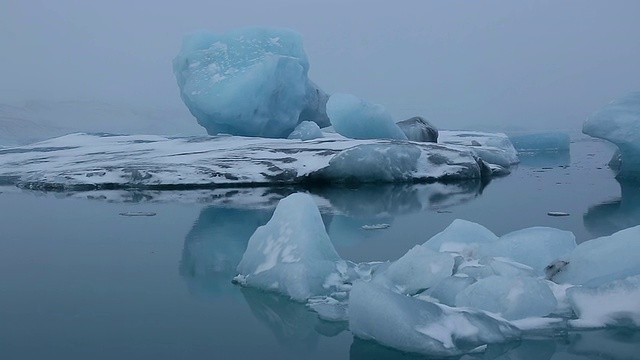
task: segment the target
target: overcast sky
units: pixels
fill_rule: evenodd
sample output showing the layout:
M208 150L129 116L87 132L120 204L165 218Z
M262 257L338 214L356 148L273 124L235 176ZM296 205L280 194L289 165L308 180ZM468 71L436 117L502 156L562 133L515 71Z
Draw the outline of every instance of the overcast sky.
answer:
M555 128L578 128L586 116L609 101L630 91L640 90L640 1L539 1L343 1L332 0L312 1L294 0L244 1L177 1L1 0L0 8L0 103L35 99L81 99L136 103L159 107L182 107L171 64L185 33L205 29L221 32L240 27L257 25L287 27L302 33L311 66L310 77L328 92L347 92L385 105L398 120L415 115L424 115L442 128L494 124L522 126L528 123Z

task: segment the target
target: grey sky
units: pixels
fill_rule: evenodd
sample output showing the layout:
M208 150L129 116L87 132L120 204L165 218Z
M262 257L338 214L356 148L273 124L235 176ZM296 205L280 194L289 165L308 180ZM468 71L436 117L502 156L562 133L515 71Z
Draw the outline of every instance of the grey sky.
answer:
M523 125L527 123L556 128L578 127L587 115L614 98L633 90L640 90L640 1L335 1L272 0L268 1L174 1L3 0L0 4L0 80L0 103L32 99L97 99L169 107L182 107L170 62L179 49L183 33L205 29L222 32L237 27L259 25L288 27L302 33L311 65L310 76L328 92L347 92L385 105L398 120L414 115L424 115L441 127L475 127L484 124Z

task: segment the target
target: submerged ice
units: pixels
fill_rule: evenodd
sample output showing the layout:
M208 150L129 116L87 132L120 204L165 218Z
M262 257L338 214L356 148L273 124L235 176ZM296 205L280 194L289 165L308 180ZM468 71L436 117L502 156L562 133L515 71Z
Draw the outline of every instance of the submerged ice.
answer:
M535 227L512 232L499 237L481 225L458 219L446 229L421 245L417 245L396 261L354 264L337 256L312 198L304 194L294 194L281 201L269 223L254 233L241 262L237 279L241 284L283 294L297 301L303 301L323 319L333 321L348 321L350 330L356 337L373 341L399 350L437 356L449 356L482 351L489 344L514 340L524 332L550 328L555 331L564 327L640 326L640 307L637 301L640 290L640 268L634 258L640 251L637 247L640 226L622 231L609 237L597 239L576 246L573 234L553 228Z

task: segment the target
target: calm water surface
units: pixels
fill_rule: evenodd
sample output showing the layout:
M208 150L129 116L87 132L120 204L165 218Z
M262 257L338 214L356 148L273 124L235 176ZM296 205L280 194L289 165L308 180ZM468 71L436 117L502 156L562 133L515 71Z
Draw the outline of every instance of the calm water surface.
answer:
M349 333L346 324L322 322L303 306L278 296L232 285L230 281L253 230L269 220L278 198L294 189L226 191L224 198L200 192L195 197L187 193L125 193L116 203L103 199L95 193L47 194L0 187L0 359L335 359L422 359L356 339ZM613 150L602 142L580 138L572 144L571 153L551 154L525 158L512 174L483 186L474 182L456 185L370 186L354 189L339 187L313 190L329 233L341 257L355 261L393 260L446 227L453 219L460 218L481 223L499 235L529 226L550 226L573 231L579 243L640 223L640 186L617 182L605 165ZM491 347L479 359L640 359L640 333L622 329L594 331L559 334ZM366 231L360 226L388 222L389 229ZM132 217L119 215L128 212L154 212L156 216ZM570 212L569 217L549 217L547 211Z

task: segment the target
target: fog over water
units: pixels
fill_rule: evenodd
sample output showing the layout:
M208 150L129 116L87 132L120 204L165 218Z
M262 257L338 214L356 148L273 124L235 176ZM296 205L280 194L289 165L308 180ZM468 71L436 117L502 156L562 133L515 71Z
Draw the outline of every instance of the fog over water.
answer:
M287 27L302 33L311 66L310 77L328 92L347 92L385 105L398 120L415 115L423 115L442 128L490 128L494 127L579 128L585 117L609 101L630 91L640 89L640 21L640 2L636 1L437 1L310 1L282 0L153 2L149 1L5 0L0 3L0 79L0 103L17 103L27 100L84 100L132 104L153 108L179 109L189 122L189 114L180 99L171 64L185 33L205 29L221 32L244 26L268 26Z

